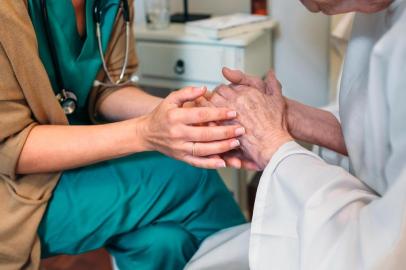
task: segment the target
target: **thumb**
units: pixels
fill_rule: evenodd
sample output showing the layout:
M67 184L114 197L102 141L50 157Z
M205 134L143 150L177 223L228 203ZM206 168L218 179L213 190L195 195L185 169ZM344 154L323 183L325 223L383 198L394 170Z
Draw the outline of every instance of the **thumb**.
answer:
M267 92L266 85L263 80L259 77L254 76L245 74L244 72L237 70L232 70L228 68L224 67L222 71L225 78L233 84L238 85L243 85L255 88L263 92Z
M204 96L208 88L204 87L199 87L201 88L193 87L187 87L174 92L173 92L167 97L166 101L171 104L175 104L180 107L181 106L185 103L191 101L193 101L200 97Z
M281 84L276 77L276 76L273 70L270 70L267 74L266 78L265 79L266 87L267 91L266 89L267 94L271 94L271 95L275 94L278 95L282 95L282 86Z
M229 81L234 84L243 84L244 78L245 78L244 73L238 70L233 70L226 67L225 66L222 70L223 76Z

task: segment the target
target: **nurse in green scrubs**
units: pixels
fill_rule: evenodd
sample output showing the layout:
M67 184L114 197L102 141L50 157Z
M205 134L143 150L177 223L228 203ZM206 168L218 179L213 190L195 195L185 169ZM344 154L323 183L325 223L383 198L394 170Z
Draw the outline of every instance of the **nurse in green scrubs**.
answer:
M225 162L216 155L238 147L238 138L244 131L240 126L208 127L201 124L210 121L233 119L237 114L225 109L188 108L181 107L187 102L203 97L204 89L187 88L176 92L164 100L147 95L135 86L118 87L103 99L99 112L103 119L118 122L89 128L92 124L88 112L93 82L101 69L101 59L99 55L92 16L93 0L50 0L46 2L49 19L44 21L40 0L28 0L29 11L37 37L40 57L56 93L58 89L55 66L47 39L45 23L49 23L59 69L66 88L73 90L78 98L78 110L69 117L70 127L40 127L33 129L22 154L18 169L20 173L43 173L59 170L63 172L39 229L43 258L61 254L77 254L106 247L115 258L120 269L182 269L205 238L219 230L243 223L244 219L232 197L215 171L195 168L186 163L208 168L225 167ZM102 5L102 45L105 53L115 32L118 24L121 0L103 0ZM41 149L52 156L45 162L35 146L43 144L44 136L50 149ZM77 146L66 150L63 143L55 147L57 140L69 144L73 140ZM135 130L132 144L127 150L127 133ZM130 123L136 123L137 129L129 129ZM156 150L173 158L160 154L149 150ZM37 166L30 165L35 157ZM99 139L98 133L105 138Z

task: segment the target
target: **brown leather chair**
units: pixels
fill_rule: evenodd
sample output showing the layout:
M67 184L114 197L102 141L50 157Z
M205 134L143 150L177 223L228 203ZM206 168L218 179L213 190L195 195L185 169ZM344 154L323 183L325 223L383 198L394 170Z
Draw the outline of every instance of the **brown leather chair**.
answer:
M112 270L112 262L110 256L105 249L101 249L92 252L80 255L74 256L58 256L44 260L43 259L42 266L42 270L91 270L95 269L100 270Z

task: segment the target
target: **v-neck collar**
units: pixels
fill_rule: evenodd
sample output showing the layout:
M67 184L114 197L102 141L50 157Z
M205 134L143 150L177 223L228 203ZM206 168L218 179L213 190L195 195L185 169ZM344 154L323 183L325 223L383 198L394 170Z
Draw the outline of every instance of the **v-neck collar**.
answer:
M54 14L55 17L61 19L53 21L59 26L55 26L62 31L66 43L68 44L72 51L72 55L78 60L83 57L85 57L86 51L91 51L98 48L95 43L96 38L95 37L95 24L93 18L93 7L94 1L86 1L85 6L85 27L83 36L78 32L76 20L76 14L71 0L55 0L51 1L48 1L49 12ZM103 13L121 2L118 0L102 0L102 5L101 9L105 11ZM53 8L53 5L63 5L63 8ZM115 22L108 21L107 24L114 24ZM102 16L102 29L104 20ZM106 34L102 39L106 39ZM106 40L102 43L105 44ZM72 18L75 18L73 21Z
M47 23L52 36L52 42L55 46L56 52L56 61L58 61L59 67L63 82L63 87L72 91L77 95L79 103L79 107L84 107L95 79L102 66L102 62L99 53L98 43L95 31L96 27L93 21L93 1L86 1L86 37L82 39L78 33L74 8L70 0L48 0L47 2L49 19ZM42 14L40 0L28 0L30 11L30 15L36 32L40 57L43 62L55 91L59 91L60 87L56 80L56 72L48 43ZM119 8L120 0L102 0L101 6L103 12L101 29L102 37L102 48L104 54L109 44L110 38L114 28L117 24L117 20L121 20Z
M86 27L88 22L88 16L86 11L87 5L88 0L84 0L83 9L82 14L81 14L84 18L78 18L77 13L73 4L73 1L71 0L72 5L75 12L76 18L76 24L77 32L80 38L83 40L85 39L87 35L87 31ZM83 19L83 24L85 25L81 25L81 29L79 29L78 19L82 20Z

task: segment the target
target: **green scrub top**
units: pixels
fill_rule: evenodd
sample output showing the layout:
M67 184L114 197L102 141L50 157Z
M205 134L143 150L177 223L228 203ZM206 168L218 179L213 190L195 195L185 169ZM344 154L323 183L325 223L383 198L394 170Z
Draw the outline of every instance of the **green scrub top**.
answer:
M90 122L87 113L88 96L93 86L93 83L102 65L102 61L99 54L98 44L96 34L96 25L93 19L93 9L94 1L86 1L86 22L85 33L83 37L78 33L77 27L75 11L71 0L48 0L46 2L49 20L49 27L52 39L51 41L55 48L58 62L63 84L66 89L75 93L78 98L78 109L76 113L68 118L71 124L89 124ZM41 0L28 0L29 12L36 33L38 44L40 57L48 74L50 80L55 93L59 93L59 87L57 83L55 69L52 61L51 52L47 39L45 24L46 22L43 17ZM120 4L120 0L101 0L102 22L101 20L102 46L104 53L107 48L110 37L113 29Z

